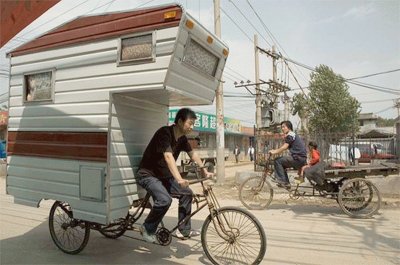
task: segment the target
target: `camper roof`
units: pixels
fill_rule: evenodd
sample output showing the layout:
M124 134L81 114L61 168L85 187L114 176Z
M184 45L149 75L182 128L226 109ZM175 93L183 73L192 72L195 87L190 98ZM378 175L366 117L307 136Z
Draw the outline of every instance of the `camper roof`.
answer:
M132 33L176 26L178 26L183 12L183 8L177 4L167 5L143 9L138 9L125 12L109 13L98 15L79 17L59 27L54 29L35 39L15 49L8 54L10 56L15 56L43 51L54 48L57 48L74 44L95 41Z

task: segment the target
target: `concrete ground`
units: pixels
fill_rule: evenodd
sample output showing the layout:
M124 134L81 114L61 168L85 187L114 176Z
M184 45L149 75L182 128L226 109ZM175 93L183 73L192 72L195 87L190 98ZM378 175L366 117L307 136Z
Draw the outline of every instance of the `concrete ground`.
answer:
M358 264L363 265L400 264L400 210L396 198L385 199L384 207L372 219L352 219L343 213L336 203L325 203L325 200L313 199L292 201L283 193L281 199L275 200L266 211L251 211L262 224L267 236L267 251L262 264L300 264L305 265L328 264ZM165 247L147 243L129 237L140 238L138 233L130 232L116 240L108 239L92 230L89 242L85 249L78 255L67 255L57 249L50 237L48 226L48 214L52 202L45 202L40 209L13 204L13 198L5 193L5 179L0 177L0 264L193 264L210 264L202 248L200 236L184 241L174 239L170 245ZM237 206L243 208L237 198L237 189L234 184L236 171L251 171L253 165L242 162L238 166L227 163L225 185L214 185L215 192L220 201L221 206ZM167 227L171 228L176 223L177 205L175 201L164 220ZM191 225L200 230L204 220L209 213L204 208L199 214L193 217ZM193 190L198 190L199 186L194 186Z

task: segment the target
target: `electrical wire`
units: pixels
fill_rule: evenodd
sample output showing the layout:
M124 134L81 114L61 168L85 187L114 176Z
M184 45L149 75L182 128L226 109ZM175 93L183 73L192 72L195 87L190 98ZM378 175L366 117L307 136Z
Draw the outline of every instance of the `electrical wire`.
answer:
M19 36L17 37L21 38L32 32L37 29L43 26L43 25L47 25L50 22L56 19L57 19L63 15L82 5L89 1L90 0L86 0L71 8L59 15L47 21L46 22L39 25L30 30ZM113 0L110 2L115 1Z
M376 73L362 76L350 78L346 79L349 80L360 79L369 77L374 76L385 74L391 73L395 72L400 71L400 69L395 69L393 70L392 70Z
M243 13L235 4L232 0L229 0L229 1L239 12L243 17L253 28L270 47L272 47L272 46L268 40L263 36L253 24Z
M230 19L243 34L248 38L251 43L253 43L253 41L241 27L232 19L222 7L220 7L220 10Z
M384 109L374 113L374 114L378 114L384 112L393 108L395 107L393 106L389 106L391 107L388 107Z
M263 27L266 32L270 37L275 44L285 53L287 57L289 57L288 54L283 47L275 37L266 25L263 20L255 9L251 4L249 0L246 0L248 4L254 13L261 23ZM308 78L304 76L303 72L299 69L296 67L300 74L304 79L304 80L308 80Z

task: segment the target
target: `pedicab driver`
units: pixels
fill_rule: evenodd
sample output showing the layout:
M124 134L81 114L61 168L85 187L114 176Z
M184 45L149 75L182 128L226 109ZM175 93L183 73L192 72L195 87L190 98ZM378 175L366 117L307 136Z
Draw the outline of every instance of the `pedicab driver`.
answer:
M172 202L171 193L181 193L186 194L179 197L178 221L182 220L187 216L191 214L192 196L192 191L189 187L189 182L181 177L176 164L176 160L182 150L187 152L191 159L202 167L203 164L200 158L192 149L187 139L186 135L192 131L196 118L196 114L190 108L182 108L177 113L175 119L174 124L170 126L164 126L157 130L147 147L144 153L136 175L137 183L144 188L153 198L154 204L150 212L141 228L141 232L144 240L153 243L157 242L155 233L159 224L168 210ZM177 236L183 238L187 238L191 236L198 235L198 232L191 230L191 223L190 220L178 227ZM204 167L202 170L203 177L213 177Z
M286 168L295 167L293 168L298 169L305 165L307 161L307 151L303 140L293 131L293 127L291 121L283 121L281 124L281 129L285 136L283 145L277 149L273 149L269 151L269 154L273 155L282 153L289 148L290 155L277 158L274 161L275 174L275 178L270 179L279 185L278 186L290 189L290 183L287 175Z

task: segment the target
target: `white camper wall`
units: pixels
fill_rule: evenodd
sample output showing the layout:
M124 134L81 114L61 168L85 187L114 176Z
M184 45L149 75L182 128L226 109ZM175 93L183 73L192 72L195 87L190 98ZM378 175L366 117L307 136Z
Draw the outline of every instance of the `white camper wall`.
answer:
M137 88L145 88L152 89L162 87L170 61L174 46L178 28L176 27L156 31L156 62L121 66L117 66L117 55L118 39L109 40L76 46L19 56L11 58L10 102L9 109L9 130L50 131L108 131L108 103L110 91L120 91L124 89L131 90ZM36 72L55 68L55 80L54 103L28 104L23 104L23 73Z
M106 224L111 219L124 217L132 200L137 197L137 190L132 177L147 142L160 124L167 125L167 107L158 105L155 107L148 103L143 106L132 100L127 106L122 99L112 106L112 114L110 114L110 92L127 90L131 92L136 89L149 90L162 88L173 50L177 33L177 27L158 30L156 34L156 62L121 66L117 66L117 49L118 39L109 40L18 56L11 58L10 102L9 107L9 132L100 132L109 133L109 127L111 123L112 144L108 148L109 157L107 162L99 162L83 161L78 158L62 159L47 157L8 155L7 192L15 197L15 202L33 206L37 205L42 198L47 198L66 201L71 204L75 218ZM23 103L23 73L42 71L55 68L54 103ZM80 198L81 166L103 169L106 173L110 165L112 179L105 178L104 185L109 188L105 191L104 201L91 201ZM151 119L145 124L144 117ZM144 113L151 113L150 117ZM30 144L25 141L25 146Z
M109 159L110 163L109 192L107 193L109 197L109 221L119 218L124 217L127 213L132 201L139 198L138 191L138 187L135 180L135 174L145 149L153 136L157 129L168 124L168 106L158 104L143 100L137 99L120 94L113 94L112 111L110 131L110 148ZM129 94L134 96L134 93Z

